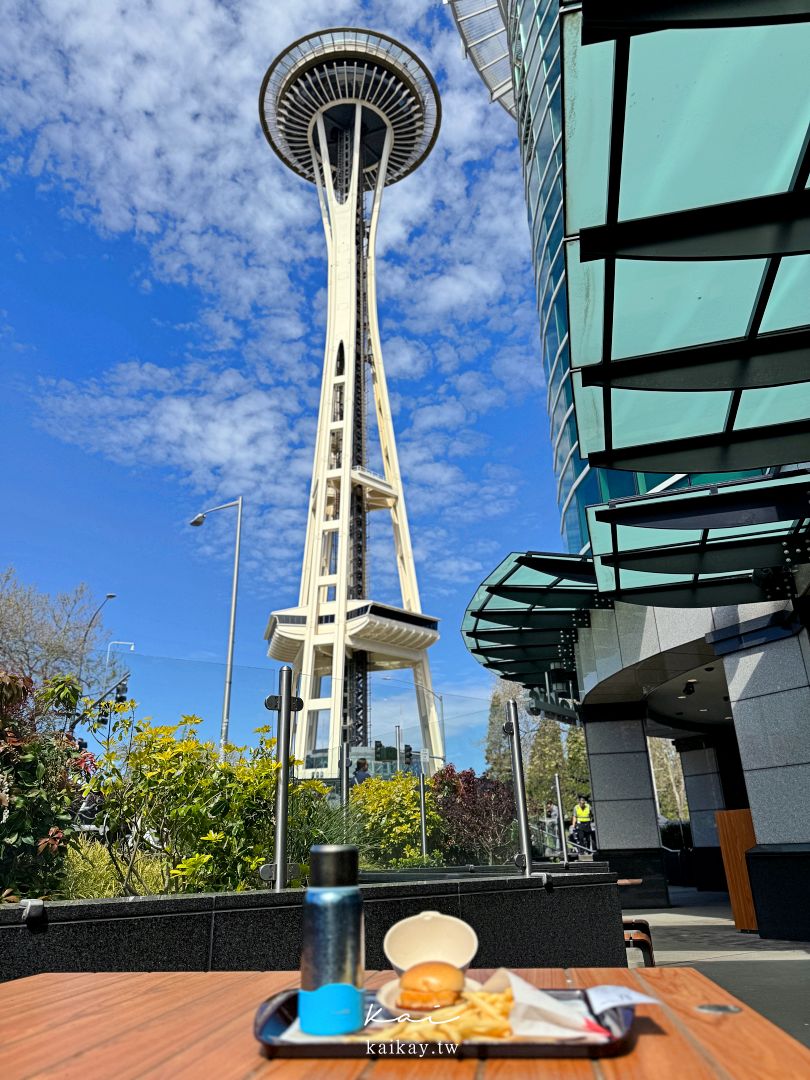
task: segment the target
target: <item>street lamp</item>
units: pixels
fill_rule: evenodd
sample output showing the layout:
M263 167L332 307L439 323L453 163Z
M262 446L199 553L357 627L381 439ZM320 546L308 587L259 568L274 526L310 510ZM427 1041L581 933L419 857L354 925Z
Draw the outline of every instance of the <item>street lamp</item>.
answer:
M90 631L96 619L103 608L108 601L116 598L117 594L111 593L106 594L104 599L95 610L88 621L82 638L79 657L78 676L79 695L81 695L83 689L82 685L83 671L87 642ZM79 699L77 699L76 707L74 711L73 726L74 728L80 716L79 707Z
M197 514L188 524L197 527L202 526L208 514L236 506L237 514L232 591L223 704L220 740L220 756L224 760L225 746L228 740L234 642L240 550L243 497L239 496L236 500L215 507Z
M414 685L427 693L431 694L434 699L438 701L439 707L439 713L442 738L443 743L445 739L445 727L444 704L443 695L437 692L414 678ZM438 760L445 764L446 757L434 755L430 755L432 760ZM385 675L381 677L385 681L402 681L392 679L391 675Z
M108 601L115 598L117 594L111 593L107 593L104 599L98 606L91 616L88 622L83 635L80 652L78 675L78 680L80 688L82 683L82 675L85 657L86 647L89 633L96 619L103 608Z

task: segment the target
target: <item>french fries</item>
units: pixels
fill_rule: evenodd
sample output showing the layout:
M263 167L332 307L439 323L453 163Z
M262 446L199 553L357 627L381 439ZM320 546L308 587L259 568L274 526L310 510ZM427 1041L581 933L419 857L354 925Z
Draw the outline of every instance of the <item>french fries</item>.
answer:
M432 1011L429 1016L417 1021L404 1021L388 1026L376 1036L379 1041L403 1040L409 1042L452 1042L458 1044L469 1038L503 1039L512 1035L509 1019L514 997L510 988L498 993L479 991L461 993L462 1000L455 1005Z

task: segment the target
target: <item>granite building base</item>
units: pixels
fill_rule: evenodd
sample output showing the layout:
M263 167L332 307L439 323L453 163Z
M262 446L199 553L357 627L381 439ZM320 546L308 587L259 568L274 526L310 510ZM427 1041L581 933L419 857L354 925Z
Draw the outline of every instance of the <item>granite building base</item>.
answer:
M700 891L729 891L720 847L711 847L696 847L691 851L692 879L691 883Z
M745 852L752 895L756 911L759 937L769 939L810 942L810 843L792 844L757 845Z
M277 894L269 891L45 903L43 916L24 923L22 905L0 906L0 981L51 971L296 970L300 964L302 891L292 890ZM533 877L490 877L363 886L367 969L388 968L381 944L386 932L396 921L428 909L464 918L477 932L480 946L473 965L483 967L626 966L619 892L613 872L576 870Z
M636 909L652 907L668 907L670 902L667 884L665 853L661 848L635 849L615 849L607 850L600 848L597 854L598 858L606 862L619 879L641 879L640 885L621 886L618 892L622 909Z

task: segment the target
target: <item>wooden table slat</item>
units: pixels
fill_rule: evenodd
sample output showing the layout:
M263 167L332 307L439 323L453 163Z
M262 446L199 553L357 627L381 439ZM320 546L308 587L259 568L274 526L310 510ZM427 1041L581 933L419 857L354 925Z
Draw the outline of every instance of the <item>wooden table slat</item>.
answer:
M751 1076L759 1080L783 1080L796 1077L810 1077L810 1052L764 1017L694 969L673 967L645 969L638 971L638 982L653 996L665 997L667 1009L673 1013L695 1041L718 1060L732 1078ZM696 1008L702 1004L726 1004L738 1007L742 1011L734 1014L704 1013Z
M122 982L120 972L117 983L107 982L98 992L89 986L69 988L54 984L53 989L41 988L39 998L26 997L18 1007L4 1008L3 1023L3 1037L0 1046L0 1068L17 1043L41 1037L53 1030L55 1021L62 1027L72 1027L83 1018L93 1024L101 1012L109 1012L137 997L146 998L159 997L171 984L172 974L176 977L177 973L166 973L163 979L156 978L157 973L144 973L142 982ZM43 1002L47 1002L47 1008L42 1007Z

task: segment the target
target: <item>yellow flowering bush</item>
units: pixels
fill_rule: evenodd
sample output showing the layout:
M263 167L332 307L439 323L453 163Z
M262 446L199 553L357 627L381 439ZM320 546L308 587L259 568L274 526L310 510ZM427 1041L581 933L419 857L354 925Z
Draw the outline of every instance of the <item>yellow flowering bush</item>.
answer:
M388 780L372 778L352 787L350 794L350 806L359 814L368 839L367 858L376 865L390 867L421 861L421 848L419 786L417 777L408 773L398 773ZM441 825L433 791L429 786L426 792L426 822L429 851L432 843L439 834Z

